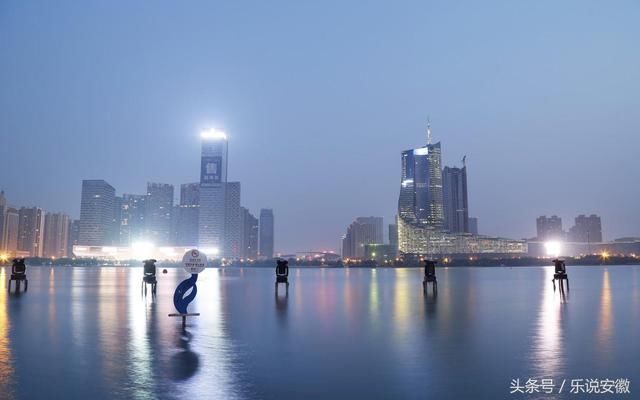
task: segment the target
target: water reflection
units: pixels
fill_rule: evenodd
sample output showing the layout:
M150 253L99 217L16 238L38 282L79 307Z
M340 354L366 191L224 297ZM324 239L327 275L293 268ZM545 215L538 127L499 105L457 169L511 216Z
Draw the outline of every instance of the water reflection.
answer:
M533 365L539 376L544 377L555 377L562 376L564 357L564 336L561 327L561 323L563 316L563 300L556 293L553 288L554 269L548 266L545 271L542 288L542 299L538 314L534 344L534 354L532 355Z
M377 272L374 268L371 272L369 284L368 302L369 304L369 317L371 322L372 328L377 329L379 326L379 292L378 285ZM349 290L354 290L354 288L349 285Z
M411 315L410 294L411 288L416 289L416 285L409 285L409 277L416 274L411 274L412 271L408 269L395 269L395 282L393 303L394 307L393 311L394 329L396 335L402 337L408 330L410 323Z
M11 345L9 337L10 325L10 321L8 315L7 293L2 287L0 290L0 393L4 399L14 399L13 389L12 388L14 377L13 363L11 351ZM7 268L0 268L0 281L5 283L7 279L6 272Z
M609 272L606 267L603 274L599 313L597 334L598 348L598 352L601 353L601 357L608 359L611 355L612 340L613 332L613 323L612 308Z
M128 358L127 367L129 379L136 384L135 398L144 399L153 398L153 377L154 359L153 355L156 351L150 345L150 339L157 337L156 317L155 302L151 301L148 305L145 298L138 289L140 285L141 276L136 273L128 273L128 306L127 315L129 330L129 339L127 343L128 351Z
M198 370L200 365L200 359L197 353L191 350L190 343L193 337L191 333L184 329L179 336L177 343L178 351L171 357L170 364L171 379L181 381L186 380L194 376Z
M286 317L288 305L288 288L284 290L278 291L278 285L276 285L275 296L275 302L278 320L282 323L286 322Z
M233 354L230 342L226 332L225 319L225 314L234 312L225 308L225 301L231 294L225 291L230 287L224 283L231 281L235 283L235 277L226 277L223 269L211 269L202 273L198 280L198 295L192 304L194 312L200 312L201 316L197 317L188 325L186 330L182 331L176 326L174 339L175 346L169 360L172 381L177 384L176 388L180 398L201 398L203 394L210 394L212 398L220 398L229 399L237 397L236 389L237 385L238 373L232 370L232 360ZM253 295L255 291L247 290L243 295ZM274 289L271 284L269 288Z
M439 297L423 295L421 269L325 269L295 269L289 296L282 290L275 297L273 271L256 269L206 270L198 280L199 292L189 309L202 315L189 320L184 334L179 321L166 316L173 311L172 294L177 284L187 275L182 269L161 275L156 299L140 295L141 269L46 268L30 270L33 290L19 298L0 292L0 398L7 398L7 388L14 390L16 398L224 398L260 398L269 399L314 398L503 398L511 376L567 378L619 376L640 377L640 369L633 356L640 353L640 345L633 340L638 333L637 304L629 304L629 299L638 299L637 267L592 268L571 272L575 285L570 302L564 302L552 286L553 269L525 268L512 270L449 268L438 269ZM287 378L286 385L280 384L283 372Z

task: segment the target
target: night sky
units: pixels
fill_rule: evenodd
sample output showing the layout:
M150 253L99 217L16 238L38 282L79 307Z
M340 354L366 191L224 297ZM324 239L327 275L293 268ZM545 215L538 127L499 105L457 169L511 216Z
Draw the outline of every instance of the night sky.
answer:
M145 193L147 180L177 185L199 180L199 130L215 126L229 134L229 179L242 182L242 203L257 216L261 207L275 209L277 252L324 248L337 250L346 226L357 216L384 216L386 225L395 216L399 188L401 151L424 144L427 117L431 118L434 140L442 142L444 165L455 165L467 154L470 214L479 217L480 232L516 238L535 236L535 216L559 214L567 230L577 214L601 214L605 239L640 234L640 169L636 160L640 143L640 3L636 1L373 2L337 1L173 2L1 1L0 6L0 184L12 205L37 206L79 217L81 179L105 179L121 193Z

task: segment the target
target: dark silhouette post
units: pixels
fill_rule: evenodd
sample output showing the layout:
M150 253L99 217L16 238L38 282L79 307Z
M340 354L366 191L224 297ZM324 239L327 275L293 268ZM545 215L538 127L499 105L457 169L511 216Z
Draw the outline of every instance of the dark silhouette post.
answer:
M564 294L564 280L567 284L567 290L569 290L569 281L568 276L566 270L566 265L564 261L559 259L553 259L555 269L554 274L553 281L554 292L556 288L555 281L557 280L559 284L559 289L562 294Z
M24 258L16 258L12 260L12 271L10 279L8 283L8 292L11 288L11 282L15 280L15 288L16 294L20 290L21 282L24 281L25 283L25 293L28 289L28 281L26 278L26 267Z
M152 296L155 296L156 292L157 281L156 274L156 267L155 263L158 262L154 259L143 260L144 264L142 283L142 289L145 295L147 294L147 285L151 285Z
M287 292L289 284L288 279L289 269L287 260L282 260L278 259L275 271L276 273L276 278L275 287L277 292L279 283L285 283Z
M423 289L426 293L428 286L431 282L434 295L437 293L437 280L435 270L436 261L428 260L424 260L425 265L424 272Z

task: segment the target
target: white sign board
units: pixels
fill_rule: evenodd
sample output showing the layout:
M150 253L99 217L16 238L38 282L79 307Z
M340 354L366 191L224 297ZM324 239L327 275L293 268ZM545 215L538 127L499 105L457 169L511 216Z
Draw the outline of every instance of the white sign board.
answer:
M191 274L197 274L202 272L205 268L207 264L207 258L205 254L196 249L192 249L185 253L182 260L185 271Z

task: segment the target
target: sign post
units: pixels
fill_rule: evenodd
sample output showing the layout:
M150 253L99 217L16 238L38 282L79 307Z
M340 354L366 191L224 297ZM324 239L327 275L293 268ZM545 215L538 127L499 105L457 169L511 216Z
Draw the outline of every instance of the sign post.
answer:
M179 284L175 290L173 299L174 305L178 313L169 314L170 317L182 317L182 327L185 328L187 316L199 316L199 313L187 313L187 307L197 294L197 289L196 282L199 274L206 268L207 262L207 258L205 254L196 249L192 249L185 253L182 260L183 266L186 271L191 274L191 277L186 279Z

